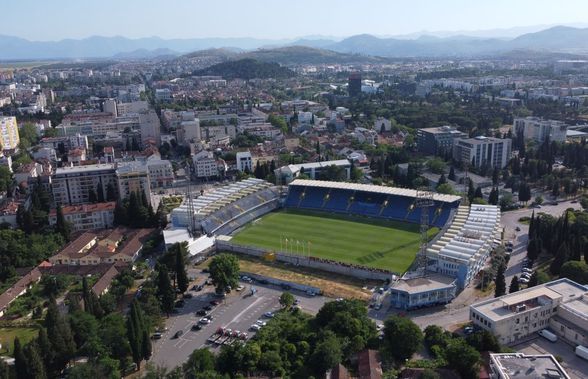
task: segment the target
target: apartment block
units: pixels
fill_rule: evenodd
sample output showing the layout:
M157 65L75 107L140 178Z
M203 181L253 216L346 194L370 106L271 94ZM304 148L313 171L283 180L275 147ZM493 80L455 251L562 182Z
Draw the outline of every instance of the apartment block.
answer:
M112 228L114 220L114 210L116 206L116 202L105 202L103 203L75 205L62 207L62 212L66 221L70 223L75 231L81 231ZM50 225L55 225L57 221L57 213L55 209L52 209L49 216L49 221Z
M479 137L463 139L457 139L454 141L453 152L454 159L473 166L478 167L485 165L496 168L504 168L508 163L510 159L512 142L510 139L501 139L490 137L479 136Z
M6 150L16 149L18 146L20 141L19 134L16 117L4 117L0 116L0 143L1 149Z
M462 132L451 126L443 126L441 127L437 127L418 129L417 132L417 146L419 151L426 154L437 155L452 151L454 142L456 139L467 138L467 134Z
M95 164L91 165L57 168L52 177L52 189L54 201L56 205L72 205L90 203L90 195L91 191L102 190L106 196L108 183L116 187L117 183L115 164Z
M514 132L516 136L522 133L525 140L533 140L539 143L544 142L547 138L549 141L564 142L566 139L567 130L568 126L564 122L555 120L547 120L537 117L527 117L523 118L514 118Z

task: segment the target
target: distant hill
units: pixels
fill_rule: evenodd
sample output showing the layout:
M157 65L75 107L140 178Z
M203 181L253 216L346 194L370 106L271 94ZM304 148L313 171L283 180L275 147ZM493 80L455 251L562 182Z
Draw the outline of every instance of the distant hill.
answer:
M234 48L212 48L210 49L200 50L196 51L186 54L182 55L181 58L188 58L186 59L209 57L215 57L220 58L227 59L235 57L238 53L243 52L243 50Z
M119 53L112 56L113 59L131 60L142 59L155 59L153 58L162 59L172 59L176 57L178 53L172 50L164 48L152 50L143 49L139 49L132 51Z
M233 79L238 78L246 80L257 78L261 79L272 78L287 78L296 75L293 71L276 63L263 62L250 58L242 59L219 63L204 69L193 72L193 75L201 76L208 75L221 76L227 79Z
M112 37L96 36L78 40L66 39L59 41L32 41L12 36L0 36L0 60L103 58L116 57L126 59L130 57L153 57L161 55L158 51L166 49L165 57L173 52L184 54L193 51L206 51L220 61L228 59L241 59L230 55L242 51L250 51L243 56L265 61L276 61L284 64L297 63L335 63L370 62L381 62L383 58L430 57L459 57L492 56L514 50L533 50L559 53L588 54L588 28L556 26L548 29L521 35L515 38L488 38L479 36L457 35L446 37L440 37L421 35L417 38L380 38L366 34L357 35L337 41L326 38L290 40L286 39L224 38L166 39L155 37L132 39L118 36ZM223 49L216 51L221 47L232 47ZM333 55L337 53L346 55Z
M382 58L355 54L341 53L330 50L301 46L291 46L271 49L260 49L253 51L240 54L238 58L249 58L267 62L277 62L284 65L305 63L306 64L316 64L339 63L343 64L362 63L381 63L389 60Z

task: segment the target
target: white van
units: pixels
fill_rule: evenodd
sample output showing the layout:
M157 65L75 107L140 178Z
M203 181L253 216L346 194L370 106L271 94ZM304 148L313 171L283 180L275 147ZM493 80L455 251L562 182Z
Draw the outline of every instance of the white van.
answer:
M552 342L556 342L558 338L555 334L546 329L543 329L538 332L539 335L547 339Z
M576 355L577 355L582 358L588 360L588 347L582 346L583 345L578 345L575 350Z

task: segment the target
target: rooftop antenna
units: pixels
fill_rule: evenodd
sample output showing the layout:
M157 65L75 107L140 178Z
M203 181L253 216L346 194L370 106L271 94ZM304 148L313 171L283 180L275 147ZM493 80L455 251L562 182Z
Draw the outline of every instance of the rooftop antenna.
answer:
M420 249L417 262L417 272L422 271L422 276L426 276L428 263L427 255L428 241L429 217L429 208L434 205L433 197L433 193L426 189L419 189L417 190L415 206L421 210L420 231L421 236L420 245Z

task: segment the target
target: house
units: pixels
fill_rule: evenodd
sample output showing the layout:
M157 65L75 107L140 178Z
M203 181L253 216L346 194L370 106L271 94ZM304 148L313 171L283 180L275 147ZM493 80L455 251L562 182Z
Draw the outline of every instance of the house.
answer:
M114 218L114 211L116 207L116 202L105 202L101 203L63 206L62 211L64 217L67 222L71 223L74 231L101 229L111 228L113 226ZM57 221L57 213L55 209L52 209L49 215L49 221L50 225L55 225Z
M41 273L38 267L35 267L28 273L18 280L15 284L0 295L0 317L3 317L8 307L15 299L24 294L32 287L32 285L40 281L41 277Z

